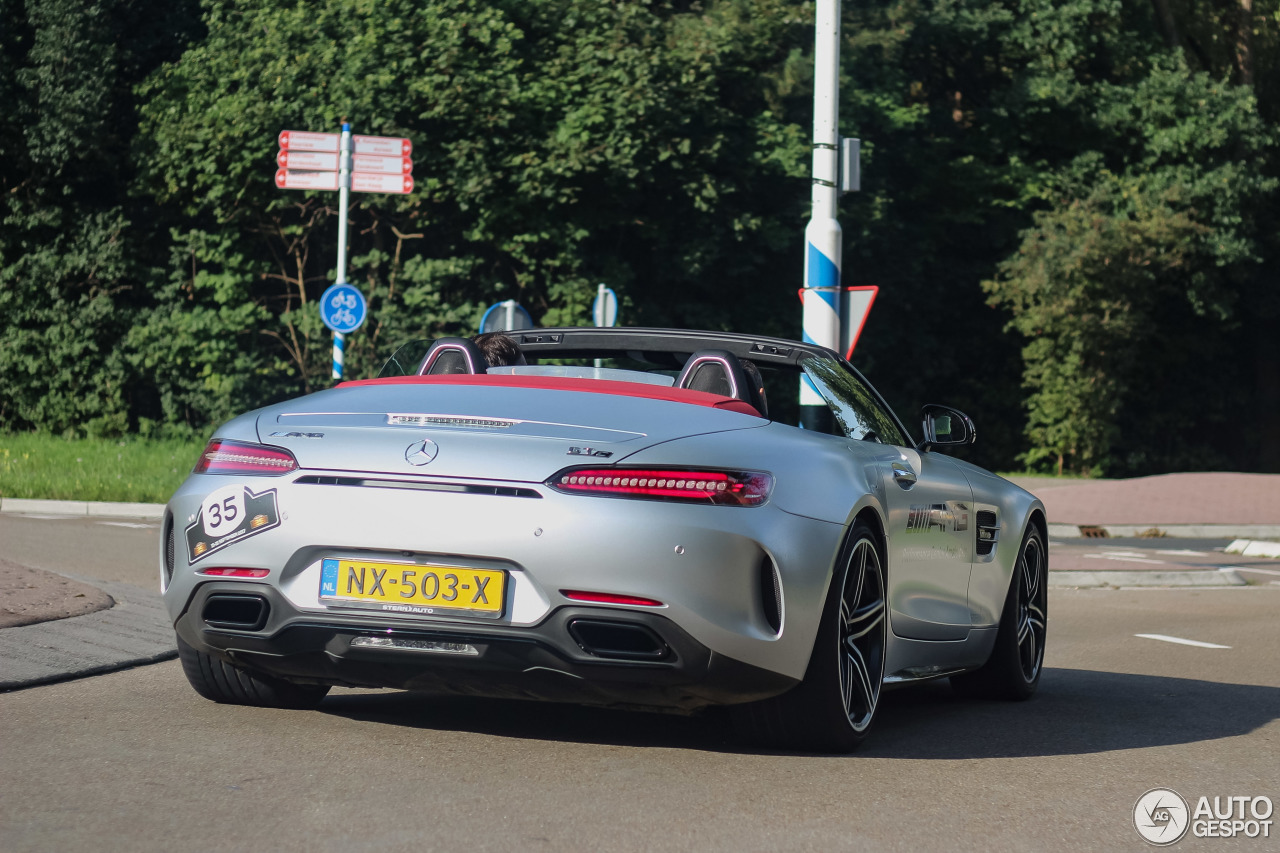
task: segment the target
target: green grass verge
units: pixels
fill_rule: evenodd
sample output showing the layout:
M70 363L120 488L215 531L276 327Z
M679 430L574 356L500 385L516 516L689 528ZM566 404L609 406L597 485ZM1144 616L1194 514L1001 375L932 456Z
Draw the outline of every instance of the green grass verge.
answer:
M130 439L83 439L67 440L43 433L0 434L0 498L16 498L165 503L189 473L204 446L202 441Z

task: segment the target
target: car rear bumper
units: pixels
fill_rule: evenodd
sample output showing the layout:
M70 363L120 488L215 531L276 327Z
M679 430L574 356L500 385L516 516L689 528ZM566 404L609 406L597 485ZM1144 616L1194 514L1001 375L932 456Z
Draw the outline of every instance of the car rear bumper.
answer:
M297 681L361 687L435 690L461 694L689 711L710 705L742 703L778 694L797 684L795 679L715 653L661 614L584 606L558 607L533 626L436 623L391 625L359 614L318 614L296 610L277 590L261 583L211 582L198 585L175 627L182 639L193 647L244 668Z

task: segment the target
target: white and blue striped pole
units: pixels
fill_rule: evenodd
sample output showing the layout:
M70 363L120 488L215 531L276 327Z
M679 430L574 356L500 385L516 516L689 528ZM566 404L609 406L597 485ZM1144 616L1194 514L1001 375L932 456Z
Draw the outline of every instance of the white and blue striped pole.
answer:
M803 299L803 340L839 351L842 241L842 230L837 219L839 138L838 127L840 0L818 0L816 5L812 201L811 217L805 231L806 245ZM804 377L800 389L801 423L805 428L827 430L831 413L810 380Z
M339 180L339 193L338 255L336 277L338 284L345 283L346 277L349 193L351 184L352 146L352 137L350 124L343 121L340 141ZM332 379L339 380L343 377L344 350L344 334L334 331L333 336Z

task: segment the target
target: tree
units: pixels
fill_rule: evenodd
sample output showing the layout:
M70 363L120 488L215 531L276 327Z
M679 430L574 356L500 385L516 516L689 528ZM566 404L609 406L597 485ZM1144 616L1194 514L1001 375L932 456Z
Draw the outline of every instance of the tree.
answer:
M791 301L770 277L802 211L802 196L778 206L781 187L804 187L787 172L802 160L778 148L804 149L803 138L761 112L766 96L758 75L783 59L803 25L780 0L737 0L700 10L647 2L416 2L293 4L244 0L206 4L208 36L143 84L146 107L135 150L144 189L184 221L174 233L169 285L129 342L146 370L181 365L164 376L166 417L206 421L231 408L328 384L328 339L312 302L333 279L334 194L281 193L271 182L270 146L281 129L332 130L347 117L358 132L412 138L417 191L407 199L357 195L352 206L352 251L348 278L363 288L372 305L369 324L349 342L347 363L353 376L372 372L397 341L473 330L486 303L516 297L544 324L585 323L598 280L619 290L629 322L676 322L713 326L776 324L774 305Z
M57 431L118 432L128 427L130 408L144 392L131 376L119 344L135 318L149 271L140 254L147 237L131 226L141 211L127 198L130 173L124 141L133 122L132 84L185 39L191 28L190 3L111 2L107 0L0 0L0 89L9 113L0 135L0 316L0 424L8 428L37 427Z

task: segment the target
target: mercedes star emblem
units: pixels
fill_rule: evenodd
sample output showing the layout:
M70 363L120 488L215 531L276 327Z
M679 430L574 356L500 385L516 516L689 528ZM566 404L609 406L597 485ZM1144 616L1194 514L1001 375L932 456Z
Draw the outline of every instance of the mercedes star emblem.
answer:
M435 442L429 439L424 439L409 446L405 452L405 460L414 466L421 466L429 463L438 455L438 447Z

